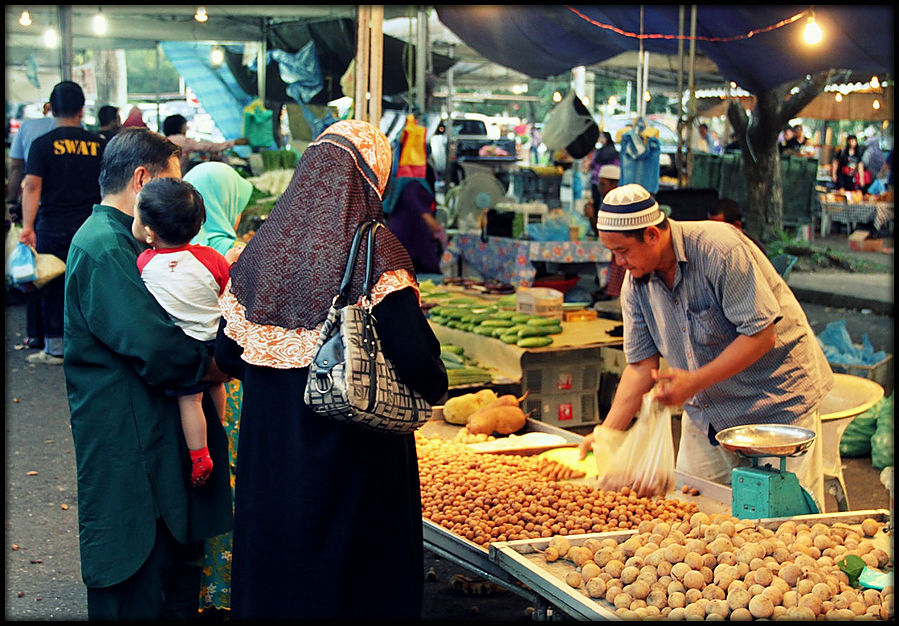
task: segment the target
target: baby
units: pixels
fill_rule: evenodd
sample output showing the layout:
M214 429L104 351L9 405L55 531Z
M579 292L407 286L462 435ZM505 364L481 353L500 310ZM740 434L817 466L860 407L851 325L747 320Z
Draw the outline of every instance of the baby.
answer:
M206 343L211 353L220 318L218 298L228 281L230 266L223 255L210 247L189 244L205 220L205 209L202 197L191 184L176 179L160 178L149 181L137 195L132 232L135 237L152 247L138 256L137 265L144 283L160 304L188 336ZM224 383L200 383L191 387L166 390L166 396L177 396L183 432L192 461L191 484L196 487L202 486L210 475L213 465L206 442L206 423L202 407L203 392L209 392L219 417L223 419L226 397Z

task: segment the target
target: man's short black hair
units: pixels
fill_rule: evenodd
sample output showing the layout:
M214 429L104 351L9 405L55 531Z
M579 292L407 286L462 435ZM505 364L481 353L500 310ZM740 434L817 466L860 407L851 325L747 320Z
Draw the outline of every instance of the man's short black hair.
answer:
M188 182L171 178L156 178L145 184L137 196L136 210L139 211L141 222L152 229L166 244L178 246L187 244L199 231L205 219L205 206L201 194Z
M166 136L170 136L176 134L181 134L187 121L185 117L179 114L174 114L164 119L163 126L163 134Z
M172 156L180 157L181 151L179 147L158 133L145 128L126 127L117 133L106 146L103 153L99 182L102 196L119 193L125 189L138 167L145 167L153 177L157 176L167 168Z
M725 222L732 224L742 223L742 217L740 205L735 201L729 198L722 198L717 201L715 206L709 212L709 217L713 216L722 215Z
M117 117L119 109L117 107L110 105L105 105L98 110L97 117L99 126L103 127L115 121Z
M85 101L83 90L78 84L72 81L62 81L54 86L49 99L52 113L54 117L70 117L75 115L83 109Z

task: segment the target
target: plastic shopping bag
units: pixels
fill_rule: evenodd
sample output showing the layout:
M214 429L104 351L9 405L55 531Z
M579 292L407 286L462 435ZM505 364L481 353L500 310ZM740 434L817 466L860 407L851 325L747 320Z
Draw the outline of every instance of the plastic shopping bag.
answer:
M6 265L6 277L14 285L22 285L34 282L37 278L37 269L34 251L30 247L25 244L20 242L15 247L8 257Z
M35 253L36 278L33 282L34 286L38 288L42 287L52 280L64 274L66 267L65 262L55 255L47 253Z
M603 455L594 449L597 459L604 455L605 461L598 465L599 488L606 491L617 491L629 486L639 497L662 496L675 488L675 461L670 409L655 399L654 390L644 395L641 410L632 427L627 431L621 445Z

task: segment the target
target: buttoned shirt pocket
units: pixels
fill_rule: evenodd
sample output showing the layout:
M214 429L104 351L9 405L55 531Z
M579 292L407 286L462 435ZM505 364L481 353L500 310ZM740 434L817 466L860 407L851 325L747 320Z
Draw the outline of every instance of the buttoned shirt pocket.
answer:
M736 336L736 331L732 323L727 319L719 308L713 306L699 311L690 310L688 316L693 340L696 344L704 346L711 346L719 344L729 344Z

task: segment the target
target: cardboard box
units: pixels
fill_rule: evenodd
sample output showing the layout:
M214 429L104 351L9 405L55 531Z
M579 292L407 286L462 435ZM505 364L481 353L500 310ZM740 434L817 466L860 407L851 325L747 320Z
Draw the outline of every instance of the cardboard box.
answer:
M883 250L883 240L878 238L871 237L869 232L865 230L855 230L849 237L849 246L851 250L858 251L878 252Z

